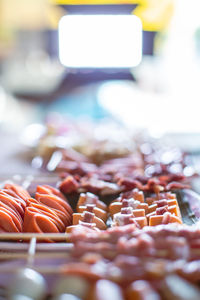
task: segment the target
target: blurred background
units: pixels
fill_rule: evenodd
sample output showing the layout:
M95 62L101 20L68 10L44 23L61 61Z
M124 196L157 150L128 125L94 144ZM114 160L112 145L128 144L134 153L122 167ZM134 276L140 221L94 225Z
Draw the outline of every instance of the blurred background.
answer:
M19 158L24 158L26 151L22 149L22 144L27 144L23 133L27 126L33 123L43 123L51 115L56 113L71 118L89 118L96 121L106 118L111 118L131 129L139 128L148 130L152 136L157 137L165 136L170 138L184 149L198 153L200 149L200 129L199 110L200 90L199 86L200 70L200 20L199 16L200 4L199 0L109 0L28 0L0 0L0 126L1 156L1 173L29 172L29 167L18 164ZM73 38L82 28L81 20L65 27L64 35L59 35L60 21L64 16L87 15L96 15L136 15L142 23L142 56L133 67L132 63L137 55L130 51L130 66L119 66L119 62L127 55L131 41L138 48L139 43L132 27L124 29L123 22L118 22L114 29L121 55L116 56L116 64L105 68L104 63L108 51L114 58L116 50L108 48L105 39L104 50L97 56L98 46L89 58L96 58L94 65L85 66L69 64L63 64L59 48L69 41L69 37ZM89 29L93 28L92 34L88 37L85 31L81 41L70 44L73 54L73 46L77 45L79 49L74 48L74 61L77 62L82 52L94 46L98 42L99 34L91 24ZM100 26L104 35L107 29L103 21ZM102 62L102 67L95 65L100 58ZM36 131L30 131L30 135L37 135ZM65 59L69 61L67 50Z

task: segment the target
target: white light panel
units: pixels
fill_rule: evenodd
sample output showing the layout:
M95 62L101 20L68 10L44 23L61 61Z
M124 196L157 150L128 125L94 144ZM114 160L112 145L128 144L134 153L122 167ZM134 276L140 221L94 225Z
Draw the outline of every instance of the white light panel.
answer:
M79 68L128 68L136 66L140 63L142 56L142 25L140 19L133 15L69 15L62 17L59 23L59 55L61 63L66 67Z

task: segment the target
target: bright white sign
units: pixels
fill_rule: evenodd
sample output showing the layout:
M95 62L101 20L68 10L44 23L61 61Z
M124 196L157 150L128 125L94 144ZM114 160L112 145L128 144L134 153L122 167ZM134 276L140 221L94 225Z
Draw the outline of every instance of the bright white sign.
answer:
M140 63L142 56L142 25L139 18L133 15L69 15L62 17L59 23L59 55L61 63L67 67L78 68L128 68L136 66Z

